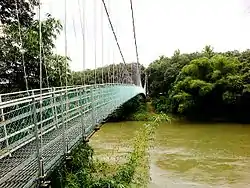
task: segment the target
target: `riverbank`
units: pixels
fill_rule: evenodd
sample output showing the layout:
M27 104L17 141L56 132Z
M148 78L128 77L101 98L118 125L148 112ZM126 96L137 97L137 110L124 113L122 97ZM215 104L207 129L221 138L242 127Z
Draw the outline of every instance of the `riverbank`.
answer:
M132 187L147 187L150 180L149 168L149 152L154 137L154 133L156 128L160 122L168 122L172 119L166 114L161 113L156 114L150 102L140 101L141 97L136 97L129 101L113 114L112 120L121 120L116 122L126 123L124 120L131 123L137 122L141 125L138 128L133 136L130 134L127 135L130 139L126 152L123 153L123 156L117 157L120 148L112 147L109 152L105 149L100 157L100 150L96 151L92 147L91 143L92 139L90 141L90 145L87 143L82 143L75 149L71 152L72 160L67 163L66 166L59 170L61 175L60 186L63 187L73 188L88 187L103 188ZM117 142L124 143L123 138ZM57 188L58 182L56 186L52 186ZM98 135L98 132L93 136Z
M86 143L79 146L72 152L73 160L70 164L67 165L66 172L66 176L65 187L76 188L85 187L106 188L129 187L133 186L138 187L146 187L149 182L149 152L150 146L154 137L154 133L159 121L162 121L159 118L147 123L142 126L136 133L131 144L130 152L127 152L126 156L117 160L106 161L101 158L94 157L94 150Z
M126 121L141 121L150 122L158 120L156 121L160 122L159 121L163 122L165 121L169 122L174 119L169 115L161 112L162 113L156 113L152 105L151 101L147 102L146 103L145 101L140 103L139 108L137 108L137 111L128 115L126 119Z
M162 113L156 114L153 110L151 103L145 103L145 105L141 105L140 110L131 116L129 120L134 121L141 122L141 126L136 132L127 148L128 150L124 153L123 157L112 159L108 157L107 150L103 156L95 155L95 150L86 143L80 145L72 152L73 160L70 164L67 165L65 172L65 187L75 188L86 187L104 188L131 187L147 187L150 180L149 169L149 150L151 147L155 131L160 122L170 121L170 117ZM120 152L118 152L114 146L111 150L113 156ZM123 140L118 141L123 143Z

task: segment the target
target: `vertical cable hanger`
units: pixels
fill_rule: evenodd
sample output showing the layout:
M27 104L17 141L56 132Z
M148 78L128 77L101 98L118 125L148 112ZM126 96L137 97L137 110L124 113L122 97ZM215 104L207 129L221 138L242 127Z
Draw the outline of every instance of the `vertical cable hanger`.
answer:
M42 52L43 56L42 54L44 63L45 72L46 76L45 74L46 77L47 87L50 88L49 79L49 77L46 63L46 58L44 50L44 45L42 45Z
M112 59L113 65L112 63L113 71L113 83L115 83L115 66L114 53L114 49L112 49ZM112 44L113 44L113 43L112 42ZM113 48L113 45L112 46Z
M64 40L65 44L64 52L65 58L65 78L66 92L67 92L68 81L67 78L67 54L68 56L67 52L68 54L67 43L67 0L64 0L65 6L65 10L64 25L64 32L65 42Z
M22 42L21 29L19 15L18 11L18 7L17 0L15 0L16 16L17 16L18 24L19 39L20 41L21 55L23 67L24 75L25 85L28 96L29 94L28 90L29 86L28 88L28 83L26 69L24 57L23 40ZM40 5L40 0L39 3Z
M77 47L78 42L77 41L77 35L76 28L75 24L76 26L73 14L72 17L72 21L74 33L75 41ZM80 74L80 76L81 84L84 85L83 78ZM73 74L72 75L72 83L74 83Z
M39 146L37 150L38 150L38 155L39 171L39 175L42 176L43 176L43 172L42 153L41 154L40 149L43 145L43 137L42 139L43 131L43 117L42 113L43 111L42 107L43 103L42 98L42 30L41 13L41 1L39 0L38 3L39 3L38 7L39 21L39 60L40 68L39 66L40 72L40 95L39 99L40 105L40 119L41 123L40 128L40 135L41 133L40 140L40 147L38 143L37 142L37 146ZM39 140L39 135L38 138Z
M93 8L94 6L94 12L93 10L94 16L94 60L95 64L94 73L94 82L96 87L96 76L97 60L97 37L96 39L97 35L97 30L96 32L97 28L97 18L96 13L97 15L96 7L97 3L96 0L94 0L94 4Z
M137 62L136 67L136 74L137 76L136 81L136 85L141 85L140 74L141 74L139 68L139 60L138 49L137 42L136 37L137 39L136 34L135 23L134 19L135 21L134 17L133 4L132 0L130 0L131 18L132 17L133 32L134 36L134 42L136 53Z
M118 40L116 33L115 33L113 25L108 11L107 8L105 1L106 0L102 0L103 5L108 19L110 27L112 31L114 38L116 42L116 44L120 53L123 63L123 68L127 70L127 69L126 66L125 58L124 57L119 43ZM127 72L126 70L126 75L127 73ZM130 79L131 81L131 78Z
M65 93L66 97L66 120L68 117L68 110L69 106L68 95L68 87L67 70L67 57L68 53L67 34L67 0L64 0L65 8L64 26L64 30L65 44L64 54L65 56L65 81L66 89ZM65 154L68 150L68 147L67 140L66 136L64 135L65 136L65 141L64 139L65 145ZM65 121L64 124L64 130L67 126L67 121ZM65 135L65 130L64 131L64 133Z
M112 83L112 79L111 74L112 76L111 71L111 66L108 66L108 76L107 81L108 83ZM108 55L108 59L107 57L108 61L109 64L110 60L110 47L108 44L107 49L108 52L107 53ZM108 2L107 9L110 13L110 2Z
M100 11L101 16L100 20L101 18L101 36L102 50L102 61L101 59L102 65L101 64L102 67L102 71L101 69L102 73L102 85L104 82L104 71L103 73L104 69L103 71L104 67L103 68L104 64L104 38L103 23L103 9L104 8L100 7L101 9L101 13Z
M80 21L82 36L83 47L82 52L83 68L83 83L81 84L85 85L86 80L85 67L85 57L86 59L85 54L85 4L86 6L85 2L86 4L85 0L81 0L83 1L83 6L82 4L83 10L82 12L81 9L80 0L78 0L78 8Z
M43 103L42 98L42 77L43 79L42 70L42 30L41 13L41 1L39 0L39 27L39 60L40 64L39 68L40 72L40 120L41 122L43 117L42 114L42 101ZM40 130L42 134L43 127L43 124L41 124L41 130ZM42 135L40 140L41 142L41 147L42 145Z
M55 52L53 53L52 60L50 61L54 61L53 68L54 69L55 69L57 75L58 73L59 79L60 85L58 85L62 88L63 87L62 74L63 69L62 68L62 64L58 62L61 62L62 60L58 54L58 51L56 47L55 48ZM49 6L50 10L49 8L49 12L51 13L52 16L53 14L53 6ZM56 86L58 86L57 84Z

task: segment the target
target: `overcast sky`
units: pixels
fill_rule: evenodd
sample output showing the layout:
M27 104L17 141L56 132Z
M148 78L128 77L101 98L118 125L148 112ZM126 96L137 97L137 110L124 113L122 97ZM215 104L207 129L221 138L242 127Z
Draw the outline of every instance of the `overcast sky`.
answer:
M181 52L187 52L200 51L207 44L212 45L216 51L235 50L233 49L242 50L250 48L250 7L250 0L133 0L140 62L146 66L161 55L171 56L176 49L180 49ZM96 6L97 28L96 32L97 40L97 66L110 64L113 62L122 62L109 26L105 12L103 14L104 57L102 62L101 23L101 10L103 7L101 0L85 0L86 30L86 68L95 68L94 33L94 2L96 1ZM115 28L126 62L136 61L135 51L133 38L131 16L129 0L106 0L107 6L109 7L111 18ZM83 48L82 33L80 21L80 12L83 12L83 0L79 0L80 7L77 0L67 0L67 28L68 54L73 61L69 64L73 70L83 70L83 59L82 54ZM48 12L60 20L64 23L64 0L42 0L42 11L43 15ZM62 32L56 43L56 49L57 53L64 54L64 36Z

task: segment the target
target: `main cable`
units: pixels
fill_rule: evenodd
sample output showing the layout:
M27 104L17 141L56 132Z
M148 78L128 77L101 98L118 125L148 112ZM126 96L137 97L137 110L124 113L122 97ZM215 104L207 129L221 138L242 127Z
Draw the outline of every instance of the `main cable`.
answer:
M126 64L125 59L121 50L121 48L118 41L116 34L114 30L113 24L112 24L110 16L108 12L106 4L104 0L102 0L105 11L108 18L109 23L112 31L113 33L113 35L114 37L118 48L124 64Z

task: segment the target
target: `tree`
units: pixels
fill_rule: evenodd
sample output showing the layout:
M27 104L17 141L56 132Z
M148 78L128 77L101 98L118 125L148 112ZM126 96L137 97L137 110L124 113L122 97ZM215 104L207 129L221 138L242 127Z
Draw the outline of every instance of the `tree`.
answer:
M203 50L204 57L205 56L209 58L211 58L214 54L213 49L214 48L209 45L206 45Z
M12 90L25 90L24 65L25 63L27 78L29 89L35 88L39 87L39 36L39 22L35 19L29 27L21 27L21 36L19 32L18 25L14 23L10 25L5 26L3 30L5 36L0 38L0 79L2 83L1 88L6 91L8 88L12 88ZM54 41L60 32L62 27L61 23L57 20L51 17L51 15L47 15L47 19L42 22L42 34L43 52L43 56L46 57L53 55L52 49L56 46L54 46ZM43 75L46 75L45 67L43 62ZM43 82L46 83L46 76L44 76ZM20 42L20 36L22 40Z
M227 57L220 55L216 55L210 59L206 57L201 58L194 60L188 65L183 68L180 73L176 80L175 85L173 89L169 98L172 113L177 113L188 116L199 116L197 115L216 116L231 115L236 112L234 109L242 110L244 109L239 109L237 105L241 97L241 94L244 88L244 83L242 75L239 72L239 68L240 62L235 58L231 57Z
M60 55L54 54L51 55L46 57L45 58L44 64L46 65L46 73L48 74L44 75L48 78L48 82L50 82L45 84L49 87L54 87L65 86L66 84L66 77L67 79L67 84L69 85L73 85L72 76L71 70L70 70L68 61L70 61L70 59ZM65 65L65 61L67 61L66 63Z
M10 25L13 24L17 24L18 20L18 19L19 16L19 19L21 26L26 26L26 27L31 25L33 20L34 15L35 15L34 11L34 7L38 5L38 0L1 0L0 3L0 21L2 24L6 24ZM17 18L17 13L18 15L18 17Z
M231 120L244 121L242 120L250 121L249 115L250 95L250 49L243 52L236 51L238 50L223 52L214 52L212 46L206 46L202 52L196 52L188 54L181 54L179 50L175 51L174 55L170 58L162 56L149 65L147 71L148 75L149 93L152 99L152 103L155 107L157 111L169 112L175 114L197 119L202 118L223 118Z

